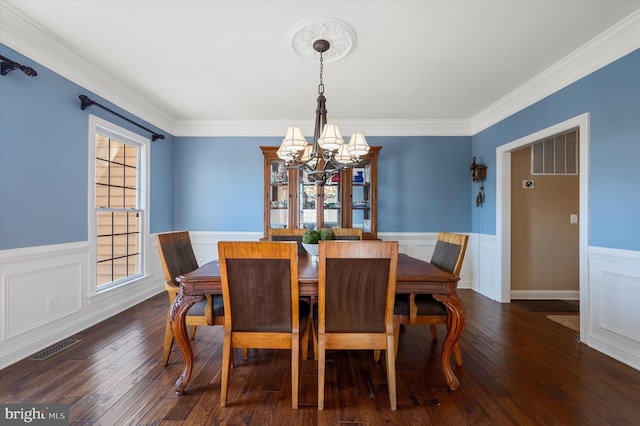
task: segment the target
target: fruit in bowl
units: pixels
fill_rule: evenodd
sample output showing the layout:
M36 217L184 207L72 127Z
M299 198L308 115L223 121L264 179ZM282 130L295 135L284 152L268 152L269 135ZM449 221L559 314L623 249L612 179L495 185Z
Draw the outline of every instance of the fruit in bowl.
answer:
M304 233L302 239L302 244L306 251L312 256L312 260L316 261L318 258L318 241L323 240L332 240L336 239L335 233L330 229L323 229L319 230L310 230Z

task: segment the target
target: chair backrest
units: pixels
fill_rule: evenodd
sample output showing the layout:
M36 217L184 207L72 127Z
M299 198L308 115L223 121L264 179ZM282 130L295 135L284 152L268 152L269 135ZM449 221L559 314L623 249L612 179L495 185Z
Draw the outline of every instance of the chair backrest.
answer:
M296 244L279 242L243 242L218 242L218 248L225 315L225 330L244 332L290 332L299 326L298 283L298 269Z
M302 245L302 236L309 229L303 228L272 228L270 230L269 241L293 241L297 242L297 249L298 253L307 253Z
M354 332L365 333L385 333L392 324L398 255L398 242L393 241L321 241L319 245L318 320L321 332L332 333Z
M156 235L156 242L159 252L165 279L166 284L179 285L175 278L199 268L192 246L188 230L179 232L175 232L160 234Z
M439 232L435 248L430 263L431 263L446 271L459 275L464 258L469 237L466 235L442 232Z
M337 240L362 240L362 228L330 228L334 231Z

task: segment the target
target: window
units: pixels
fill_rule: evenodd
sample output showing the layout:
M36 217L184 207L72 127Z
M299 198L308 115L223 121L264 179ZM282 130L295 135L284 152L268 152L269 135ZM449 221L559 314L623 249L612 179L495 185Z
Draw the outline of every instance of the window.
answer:
M146 189L148 181L147 165L149 140L127 130L94 116L90 116L89 147L90 180L89 189L89 230L92 259L91 278L92 294L133 281L144 274L145 244L148 233L146 207L149 203Z

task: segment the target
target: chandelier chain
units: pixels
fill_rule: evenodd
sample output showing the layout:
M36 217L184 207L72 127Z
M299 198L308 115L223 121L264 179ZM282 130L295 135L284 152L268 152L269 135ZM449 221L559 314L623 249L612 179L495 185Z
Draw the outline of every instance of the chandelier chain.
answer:
M320 82L318 86L318 93L321 95L325 94L324 93L323 74L323 54L324 53L320 52L320 73L319 80Z

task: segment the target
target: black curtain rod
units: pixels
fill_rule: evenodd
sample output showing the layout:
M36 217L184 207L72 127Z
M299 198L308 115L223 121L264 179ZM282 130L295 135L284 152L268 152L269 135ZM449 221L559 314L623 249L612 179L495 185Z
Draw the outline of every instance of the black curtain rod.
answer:
M33 68L22 65L5 57L0 54L0 60L4 61L1 63L0 74L2 75L6 75L13 70L18 69L22 70L25 74L29 76L36 77L37 73Z
M95 105L135 125L151 133L152 135L152 141L156 141L158 139L164 139L165 136L157 133L141 125L118 113L92 100L85 95L78 95L81 102L81 109L84 110L91 105Z

